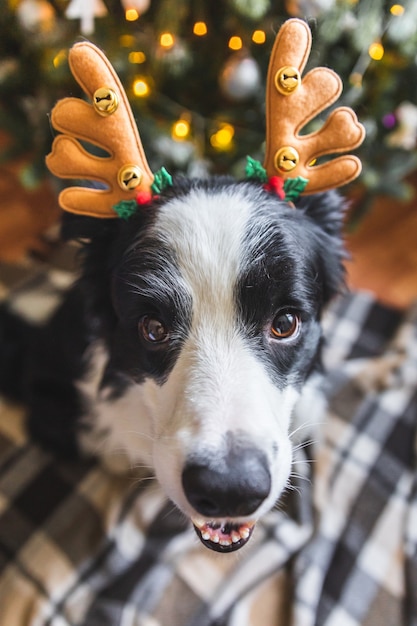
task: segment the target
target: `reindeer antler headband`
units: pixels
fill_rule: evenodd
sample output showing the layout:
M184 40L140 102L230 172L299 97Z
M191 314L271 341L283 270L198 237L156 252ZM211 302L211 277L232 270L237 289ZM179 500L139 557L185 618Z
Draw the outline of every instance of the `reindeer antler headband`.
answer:
M105 56L97 47L87 41L73 45L69 57L70 67L75 78L92 101L92 105L78 98L66 98L58 102L52 112L52 126L62 133L54 139L51 153L47 157L47 166L57 177L101 181L107 189L101 190L82 187L69 187L62 191L59 198L61 207L70 212L105 218L129 215L136 201L141 204L150 200L152 195L171 183L171 178L164 168L154 175L149 168L126 94L114 70ZM300 131L308 122L336 101L342 90L341 80L331 69L315 68L301 78L311 47L311 33L307 23L297 19L291 19L282 26L275 41L268 70L266 119L267 123L266 152L264 167L249 158L247 176L269 182L268 189L277 189L276 177L280 180L283 191L280 195L291 201L301 193L309 194L323 191L346 184L356 178L362 169L358 157L350 155L340 156L320 165L312 165L321 156L347 152L356 148L363 141L365 133L354 112L348 107L339 107L332 112L320 130L308 135L301 135ZM109 153L109 157L97 157L86 151L78 140L83 140L99 146Z

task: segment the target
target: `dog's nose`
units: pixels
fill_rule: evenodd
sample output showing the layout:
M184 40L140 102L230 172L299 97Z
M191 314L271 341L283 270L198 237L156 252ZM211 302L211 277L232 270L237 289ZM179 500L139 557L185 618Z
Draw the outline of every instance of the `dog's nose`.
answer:
M189 502L197 512L206 517L231 517L248 516L255 512L270 493L271 485L271 478L266 457L263 452L255 448L244 448L240 447L235 451L230 451L226 458L216 463L215 457L208 463L193 461L185 466L182 476L182 483L185 494Z

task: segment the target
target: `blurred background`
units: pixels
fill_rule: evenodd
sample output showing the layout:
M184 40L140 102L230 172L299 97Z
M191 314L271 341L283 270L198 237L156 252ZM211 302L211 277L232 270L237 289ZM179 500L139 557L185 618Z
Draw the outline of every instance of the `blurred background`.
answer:
M264 137L264 91L268 61L275 35L284 20L293 16L307 19L313 31L313 48L308 65L327 65L339 72L345 87L339 104L353 106L367 131L367 138L358 153L364 163L361 178L345 191L351 202L346 224L346 236L353 260L348 265L350 286L373 290L381 300L394 306L407 307L417 294L417 1L411 0L206 0L0 0L0 261L14 263L30 258L47 259L54 246L60 213L56 200L59 182L47 173L44 160L53 139L48 114L59 97L83 95L68 70L67 53L73 43L85 37L103 48L122 79L136 118L152 170L165 166L171 172L184 172L191 176L226 173L243 176L246 155L262 160ZM322 123L324 115L310 126Z

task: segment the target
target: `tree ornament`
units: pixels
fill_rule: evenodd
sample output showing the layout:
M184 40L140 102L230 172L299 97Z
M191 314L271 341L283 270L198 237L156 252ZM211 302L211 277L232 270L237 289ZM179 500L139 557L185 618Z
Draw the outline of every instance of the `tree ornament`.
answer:
M121 0L121 3L125 11L131 9L135 9L138 13L140 15L144 14L150 7L150 0Z
M409 2L407 5L407 10L400 4L393 5L391 8L391 13L396 18L390 20L387 26L387 30L386 34L388 40L401 47L414 39L417 32L417 6L415 2ZM392 11L394 7L398 8L396 12Z
M46 32L51 31L55 23L55 12L52 6L45 0L23 0L17 5L16 14L21 25L26 31L33 32Z
M260 88L261 82L261 76L259 67L256 61L245 53L238 52L232 55L226 62L221 72L219 80L222 93L230 99L237 102L242 101L254 96Z
M160 43L156 51L156 59L165 66L165 67L173 77L177 77L183 75L190 66L192 62L192 58L189 51L188 47L184 41L170 33L164 33L160 39Z
M395 110L395 117L398 125L396 129L388 135L387 144L392 147L401 148L405 150L412 150L416 147L417 139L417 107L410 102L405 101Z
M17 58L8 58L0 60L0 86L1 86L7 83L9 79L13 78L19 70L19 62Z
M329 11L334 7L336 0L286 0L285 7L289 15L303 17L318 17L322 14Z
M158 156L160 162L166 162L178 169L184 171L187 167L190 161L194 159L195 155L195 147L194 143L188 140L181 141L177 141L167 134L161 134L160 136L156 137L152 143L154 151Z
M384 127L390 130L394 128L395 127L397 123L397 118L394 112L388 112L388 113L384 115L382 119L382 123Z
M80 19L80 30L83 35L91 35L94 31L94 17L103 17L108 13L105 4L100 0L71 0L71 1L66 10L65 14L68 19Z
M264 16L270 7L270 0L232 0L232 4L236 11L240 13L243 16L248 18L252 20L258 20L264 17Z

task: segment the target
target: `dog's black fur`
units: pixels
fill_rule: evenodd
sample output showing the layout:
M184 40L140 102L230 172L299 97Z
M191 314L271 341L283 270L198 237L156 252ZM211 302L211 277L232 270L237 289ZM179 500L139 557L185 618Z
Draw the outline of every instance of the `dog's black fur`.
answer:
M133 267L125 263L124 252L137 242L158 213L158 207L171 198L184 196L193 186L209 190L232 187L240 183L227 179L218 179L214 181L180 180L153 203L152 209L140 210L127 221L122 219L104 220L68 215L63 220L63 238L88 239L82 250L82 274L50 321L43 327L35 327L16 317L4 305L0 311L0 389L5 395L29 405L28 429L36 440L59 454L74 455L77 451L77 436L84 407L82 399L74 384L85 372L87 365L86 355L89 345L98 338L103 339L111 355L102 385L110 385L114 396L122 395L127 385L127 373L139 383L149 376L163 384L164 378L175 360L175 349L170 350L161 360L161 353L144 350L120 322L120 313L142 306L121 288L115 276L131 271L131 277L123 276L124 283L138 280L138 270L149 271L137 258ZM318 319L325 304L339 291L343 281L343 264L344 250L341 236L344 208L340 197L334 192L299 199L296 210L289 210L274 197L271 202L277 233L270 241L270 249L265 251L265 258L281 258L280 265L283 275L278 279L292 282L291 290L306 307L312 309L313 316ZM274 280L266 290L264 281L258 274L260 269L256 266L240 282L242 308L248 329L257 325L256 312L269 307L261 301L274 299ZM293 255L302 254L305 258L303 272L293 268L285 257L287 247ZM261 193L257 185L245 182L255 195ZM278 371L287 365L281 359L273 368ZM189 303L182 302L183 313L190 315ZM259 289L244 289L247 283L260 285ZM170 302L172 309L165 314L175 317L174 305ZM314 359L307 364L308 371L318 362ZM312 348L315 356L317 339L315 334ZM149 247L159 244L146 241L149 259ZM129 312L136 320L138 312L133 310ZM291 354L286 358L291 361L297 355Z
M76 383L88 373L89 347L99 338L105 346L108 358L100 386L108 388L111 400L121 397L131 385L140 385L149 378L163 386L175 364L191 325L193 304L191 295L182 286L175 256L155 234L148 235L162 207L175 198L180 200L194 190L210 195L222 192L233 195L238 188L256 207L256 220L247 227L247 258L240 268L234 289L242 332L258 359L264 363L274 384L280 387L290 384L299 389L318 362L321 334L319 321L323 308L340 289L344 280L342 231L344 204L335 191L301 198L294 209L262 189L258 184L225 179L204 181L180 179L149 206L140 208L130 219L98 219L67 215L63 219L63 238L89 240L82 247L81 275L53 317L44 327L34 327L17 318L4 305L0 312L1 354L0 359L0 391L28 405L28 430L35 440L56 453L68 456L77 454L79 431L87 427L82 420L86 410L83 398ZM304 329L298 340L283 347L265 340L264 327L283 303L299 313ZM138 319L149 313L163 319L174 339L162 347L146 343L138 335ZM261 229L266 248L261 251L251 248L252 231ZM152 287L152 274L158 275L157 289Z

